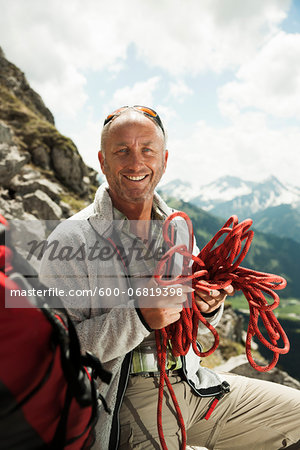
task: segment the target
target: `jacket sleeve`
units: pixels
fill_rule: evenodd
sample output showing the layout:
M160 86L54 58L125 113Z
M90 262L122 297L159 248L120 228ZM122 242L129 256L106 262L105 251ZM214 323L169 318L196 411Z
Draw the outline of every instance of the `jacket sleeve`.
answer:
M61 299L75 324L80 340L83 352L88 351L92 352L103 362L111 361L120 356L124 356L142 342L145 337L149 335L149 331L141 320L133 300L129 300L125 305L116 305L111 308L102 308L94 302L94 295L87 296L82 294L92 292L86 260L78 258L71 258L67 261L56 258L50 261L49 254L45 253L41 261L40 280L48 287L59 288L62 294ZM50 236L49 242L57 241L56 255L62 252L62 248L69 248L78 249L81 244L79 238L76 234L66 233L62 230Z
M71 316L75 322L77 331L79 335L83 352L89 350L96 355L104 363L112 360L120 356L124 356L142 342L149 333L147 329L142 323L133 304L125 308L119 307L115 307L106 313L89 318L86 318L76 310L69 310Z

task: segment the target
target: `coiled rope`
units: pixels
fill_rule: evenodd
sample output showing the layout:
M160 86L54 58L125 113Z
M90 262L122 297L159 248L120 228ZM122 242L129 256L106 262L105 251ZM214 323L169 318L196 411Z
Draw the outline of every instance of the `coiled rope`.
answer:
M192 287L196 290L208 293L213 289L223 289L231 284L236 291L241 290L248 301L250 313L246 342L246 354L249 362L253 368L261 372L265 372L273 368L276 364L280 355L289 352L289 340L273 312L278 305L280 300L275 290L283 289L286 285L286 280L279 276L247 269L240 266L250 247L254 233L250 228L253 220L249 219L239 223L237 216L232 216L200 252L198 256L193 255L194 234L191 219L183 212L175 212L166 219L163 226L163 237L169 248L157 265L154 276L159 285L166 286L192 283ZM164 383L168 387L178 418L182 434L182 449L186 448L186 433L183 418L173 389L165 370L167 345L170 340L174 356L185 356L191 346L197 355L203 357L210 355L215 351L219 343L219 337L217 331L203 316L199 310L193 292L188 294L179 320L155 332L158 362L160 369L160 375L157 417L157 423L160 441L163 449L167 449L162 426L162 408ZM177 216L185 220L188 229L189 237L189 246L183 245L174 245L173 239L169 237L171 223ZM274 354L272 360L267 366L260 366L254 360L251 353L251 342L254 335ZM197 337L199 320L211 331L214 337L214 342L210 349L204 352L199 351L197 344ZM175 252L183 256L183 267L182 274L172 279L166 276L166 270L171 259ZM258 322L260 316L269 336L270 342L259 331ZM277 347L277 341L281 338L283 342L283 347ZM265 295L273 298L273 303L269 304Z

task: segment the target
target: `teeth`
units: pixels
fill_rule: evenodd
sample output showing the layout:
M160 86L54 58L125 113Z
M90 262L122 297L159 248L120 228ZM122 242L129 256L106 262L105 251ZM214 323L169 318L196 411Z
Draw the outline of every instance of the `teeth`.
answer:
M145 178L146 176L146 175L135 177L131 176L127 176L126 174L126 178L128 178L130 180L135 181L139 181Z

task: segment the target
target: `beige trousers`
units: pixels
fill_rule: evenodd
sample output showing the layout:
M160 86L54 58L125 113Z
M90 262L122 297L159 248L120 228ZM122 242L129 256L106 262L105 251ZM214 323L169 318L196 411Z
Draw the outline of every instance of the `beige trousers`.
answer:
M203 419L213 398L205 398L196 396L187 383L182 381L178 375L170 377L184 419L187 432L187 445L208 447L208 449L251 450L300 449L300 391L278 384L239 376L232 374L224 375L231 386L231 391L220 400L209 420ZM129 383L120 412L121 430L120 449L161 449L156 423L157 411L158 387L159 378L147 378L139 376L130 377ZM181 433L177 420L172 401L167 388L165 386L163 406L163 427L165 439L169 450L179 450L181 443Z

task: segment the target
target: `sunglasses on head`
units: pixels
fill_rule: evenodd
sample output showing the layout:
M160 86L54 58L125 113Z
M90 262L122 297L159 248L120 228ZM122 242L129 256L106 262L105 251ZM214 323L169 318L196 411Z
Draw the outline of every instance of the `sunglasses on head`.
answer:
M117 116L121 114L124 111L129 108L132 108L141 112L147 116L155 120L155 121L161 129L164 135L165 133L164 128L161 120L158 114L152 109L151 108L139 105L135 105L131 107L129 106L124 106L116 110L107 116L104 122L103 126L107 125L107 124Z

